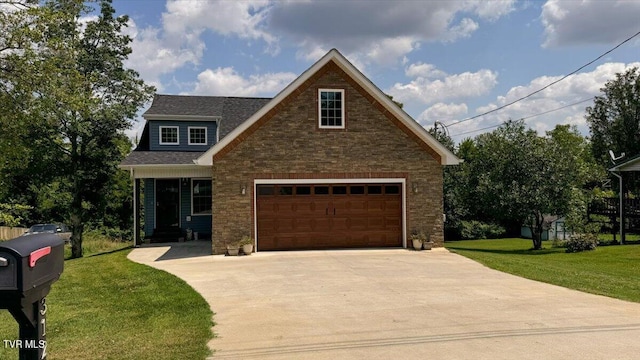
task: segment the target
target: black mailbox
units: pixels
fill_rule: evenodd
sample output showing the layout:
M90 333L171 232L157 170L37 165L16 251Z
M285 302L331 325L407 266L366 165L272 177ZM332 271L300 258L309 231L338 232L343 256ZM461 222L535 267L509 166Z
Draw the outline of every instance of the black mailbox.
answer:
M21 237L4 242L0 242L0 308L8 309L20 326L20 340L19 344L20 359L46 359L46 310L45 297L50 291L52 283L58 280L63 270L64 262L64 240L55 234L38 234L26 237Z

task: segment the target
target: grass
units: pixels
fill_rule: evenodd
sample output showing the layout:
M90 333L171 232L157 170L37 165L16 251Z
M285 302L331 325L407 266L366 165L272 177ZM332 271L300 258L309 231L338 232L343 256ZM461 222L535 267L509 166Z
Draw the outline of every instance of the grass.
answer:
M445 247L451 251L467 257L494 269L530 279L591 293L602 295L635 302L640 302L640 282L637 277L640 272L640 245L609 246L599 247L593 251L577 253L565 253L563 248L551 248L551 242L543 242L543 250L530 250L532 246L531 240L519 239L498 239L496 240L473 240L449 242L445 243Z
M606 234L598 234L598 239L601 241L611 241L613 240L613 236L610 232ZM636 241L640 240L640 235L636 234L626 234L625 237L627 241ZM618 233L616 235L616 239L619 243L620 237Z
M206 344L212 337L212 314L205 300L182 280L163 271L129 261L126 257L130 249L113 250L109 253L65 261L65 268L60 280L53 284L51 293L47 297L48 310L47 323L48 359L204 359L210 354ZM0 311L0 339L14 340L18 338L18 327L8 311ZM0 359L18 359L18 351L0 346Z
M115 241L103 235L99 235L92 232L86 232L83 237L83 256L90 256L98 254L108 253L131 247L134 243L131 241ZM67 243L65 246L65 259L71 259L71 246Z

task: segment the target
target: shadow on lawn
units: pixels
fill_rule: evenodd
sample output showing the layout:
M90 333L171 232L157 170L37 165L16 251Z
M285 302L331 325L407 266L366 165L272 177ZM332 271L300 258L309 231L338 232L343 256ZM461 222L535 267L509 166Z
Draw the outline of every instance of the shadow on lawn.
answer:
M564 249L556 248L543 248L539 250L529 249L516 249L512 250L496 249L489 249L471 248L463 247L447 246L447 250L448 249L456 253L458 250L465 251L500 254L509 255L547 255L551 254L564 253Z
M67 257L66 255L64 260L67 261L80 259L93 257L115 253L128 250L133 248L133 246L127 246L125 247L108 251L95 253L88 255L84 256L81 258L71 258L69 254Z

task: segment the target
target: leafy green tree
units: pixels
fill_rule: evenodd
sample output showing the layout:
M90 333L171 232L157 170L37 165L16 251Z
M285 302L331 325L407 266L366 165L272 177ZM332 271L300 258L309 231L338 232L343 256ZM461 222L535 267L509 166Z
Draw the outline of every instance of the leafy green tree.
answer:
M533 249L541 249L541 234L545 227L545 215L563 215L568 213L573 197L573 189L581 187L584 183L584 175L579 158L584 155L582 151L574 151L581 148L573 143L581 138L575 129L560 126L550 132L547 137L539 137L534 130L526 129L522 121L510 121L491 133L483 134L476 138L476 153L472 166L472 170L477 178L477 201L482 204L486 212L502 223L525 224L531 228L532 233Z
M23 223L24 218L26 213L32 209L28 206L15 204L8 204L0 203L0 226L4 226L13 227L18 226Z
M591 134L592 150L595 158L602 166L611 167L611 161L607 151L611 150L618 155L624 152L628 156L634 156L640 153L640 69L632 68L625 72L616 74L616 78L607 82L601 90L601 95L595 97L593 105L586 108L586 119L589 125Z
M58 196L59 204L50 204L56 211L67 210L63 216L70 222L72 230L72 257L82 257L82 234L85 226L104 206L104 195L113 184L116 168L123 156L119 145L123 138L123 131L128 128L139 107L150 99L154 89L144 84L135 71L124 67L124 63L131 51L130 44L132 39L121 32L129 20L126 16L116 17L110 0L96 1L100 15L80 26L78 19L91 13L92 9L82 0L48 0L39 6L30 6L26 2L7 19L4 38L12 45L0 60L0 81L4 86L0 91L0 101L4 104L13 101L15 105L7 122L16 121L15 136L10 140L4 139L0 149L13 146L10 141L30 150L37 146L37 151L27 153L26 170L15 173L26 178L37 175L39 169L46 181L30 183L39 190L40 200L53 192L70 196ZM8 156L4 165L18 171L21 160ZM33 130L32 134L25 134L25 127Z

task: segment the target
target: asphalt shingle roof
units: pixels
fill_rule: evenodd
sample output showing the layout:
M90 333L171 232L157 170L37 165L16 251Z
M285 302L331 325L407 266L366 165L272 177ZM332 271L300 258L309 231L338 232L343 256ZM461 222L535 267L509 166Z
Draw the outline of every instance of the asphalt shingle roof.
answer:
M165 165L188 164L194 164L193 160L196 159L205 152L157 151L132 151L120 164L125 166L132 165Z
M223 104L225 97L213 96L197 96L171 95L155 94L151 107L142 116L155 115L185 115L208 116L222 116Z
M154 115L199 116L205 116L220 117L219 128L220 140L250 117L271 100L270 98L235 97L168 95L156 94L152 106L142 115L150 117ZM144 130L137 148L122 161L121 165L158 165L193 164L193 160L198 158L204 152L170 151L149 151L149 133L147 124Z

